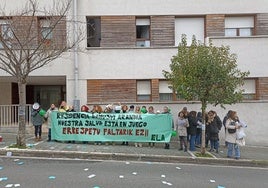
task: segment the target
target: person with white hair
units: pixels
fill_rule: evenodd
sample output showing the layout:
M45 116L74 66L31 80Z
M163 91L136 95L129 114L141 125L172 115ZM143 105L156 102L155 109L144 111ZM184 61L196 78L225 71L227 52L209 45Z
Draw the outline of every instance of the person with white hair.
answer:
M44 122L44 117L42 117L46 114L44 113L43 115L43 111L45 110L42 110L40 104L36 102L36 103L33 104L31 113L32 123L34 127L35 131L34 130L35 137L35 141L40 141L42 140L41 135L42 137L42 125Z

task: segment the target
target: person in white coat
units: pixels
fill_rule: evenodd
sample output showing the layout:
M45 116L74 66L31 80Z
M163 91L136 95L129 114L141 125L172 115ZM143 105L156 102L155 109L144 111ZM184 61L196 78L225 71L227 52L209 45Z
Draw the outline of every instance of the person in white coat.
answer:
M239 123L239 119L236 111L231 111L230 115L226 122L226 137L225 139L228 145L227 156L228 158L232 158L233 156L233 151L234 149L235 159L239 159L240 157L240 149L238 144L237 143L237 133L236 135L237 130L241 128L241 124Z
M184 114L182 111L178 113L178 117L177 121L176 126L175 128L179 136L180 146L179 150L183 150L184 147L184 151L187 152L187 127L189 127L189 123L187 118L185 118Z
M51 140L51 129L52 125L51 114L53 111L58 111L58 108L53 104L52 103L49 109L48 109L44 117L47 119L48 133L48 140L46 141L50 142Z

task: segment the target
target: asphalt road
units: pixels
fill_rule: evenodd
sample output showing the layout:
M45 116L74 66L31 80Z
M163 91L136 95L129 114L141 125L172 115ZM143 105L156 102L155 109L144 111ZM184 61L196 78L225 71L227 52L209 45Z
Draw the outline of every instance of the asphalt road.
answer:
M146 188L162 188L166 187L187 188L192 188L196 187L201 188L250 188L254 187L261 188L267 188L268 169L247 167L233 167L186 164L182 164L142 162L104 161L77 160L55 159L46 159L2 157L0 160L0 187L44 188L127 188L135 188L139 187Z

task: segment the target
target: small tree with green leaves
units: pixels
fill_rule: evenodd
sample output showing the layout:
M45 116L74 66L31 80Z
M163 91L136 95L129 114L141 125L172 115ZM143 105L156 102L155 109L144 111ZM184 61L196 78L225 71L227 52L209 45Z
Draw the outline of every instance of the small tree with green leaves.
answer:
M170 67L170 72L163 70L164 77L169 80L172 88L176 91L178 95L182 96L185 100L190 101L196 100L201 102L201 107L203 119L203 125L205 124L205 116L207 105L211 104L215 106L220 105L224 108L224 104L234 104L242 100L242 94L243 90L239 89L244 83L244 78L249 75L249 72L243 72L238 69L236 61L238 57L234 54L230 53L230 48L226 46L216 47L210 41L208 45L196 42L197 41L194 35L190 46L187 46L187 40L186 35L182 35L182 39L178 46L178 54L172 57ZM202 131L202 140L201 153L205 155L205 130L203 126Z

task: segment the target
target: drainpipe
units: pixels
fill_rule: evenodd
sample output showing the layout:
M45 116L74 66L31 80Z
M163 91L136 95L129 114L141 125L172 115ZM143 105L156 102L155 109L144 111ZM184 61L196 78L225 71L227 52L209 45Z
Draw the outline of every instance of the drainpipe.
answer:
M74 98L73 103L75 111L79 111L80 107L80 101L78 96L79 92L79 80L78 82L79 75L79 71L78 54L78 44L77 42L78 38L77 34L78 35L77 17L77 0L73 0L73 16L74 18L73 23L74 31L73 36L75 44L74 45L74 80Z

